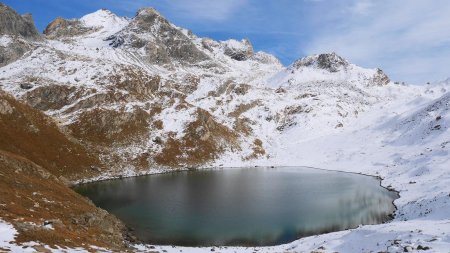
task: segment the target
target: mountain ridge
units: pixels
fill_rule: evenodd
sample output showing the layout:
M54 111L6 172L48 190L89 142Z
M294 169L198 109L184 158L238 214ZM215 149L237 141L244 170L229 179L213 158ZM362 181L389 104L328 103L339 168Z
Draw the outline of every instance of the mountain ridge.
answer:
M4 89L20 99L56 118L62 123L63 128L80 141L104 154L103 161L132 159L137 162L114 163L111 174L136 173L154 167L175 167L208 166L220 160L227 151L239 150L242 154L240 159L247 161L272 156L264 150L271 142L265 137L259 136L260 129L268 127L279 133L298 126L301 118L310 122L310 129L321 122L308 113L315 111L320 114L327 108L337 107L338 117L327 123L327 128L333 129L344 124L348 115L364 110L368 105L364 98L369 96L378 101L382 98L375 93L367 95L372 86L383 86L390 82L381 70L367 70L353 65L334 53L303 58L285 68L275 57L263 52L255 52L249 40L216 41L206 38L200 38L186 30L172 24L153 8L141 8L132 19L119 17L108 10L100 10L77 19L67 20L59 18L49 24L45 32L46 41L36 43L37 49L30 51L27 59L7 65L3 75ZM201 159L185 149L179 148L191 142L190 149L199 151L207 149L211 152L202 154L209 159ZM281 99L284 105L274 110L268 108ZM161 159L162 155L175 148L173 157ZM344 96L335 89L336 84L352 96ZM269 120L262 121L254 119L250 111ZM280 98L281 91L287 89L291 95ZM17 83L26 85L30 89L23 89ZM173 163L170 159L184 161L180 163ZM333 101L343 100L342 106Z

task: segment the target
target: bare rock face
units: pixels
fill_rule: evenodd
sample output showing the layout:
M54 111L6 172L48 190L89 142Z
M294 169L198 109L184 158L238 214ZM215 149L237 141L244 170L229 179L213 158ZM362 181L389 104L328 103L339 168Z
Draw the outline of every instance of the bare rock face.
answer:
M44 33L46 37L52 39L70 37L86 34L87 34L94 31L92 30L94 29L85 27L81 22L81 21L75 19L73 20L69 20L58 17L53 21L45 28Z
M250 58L254 53L253 47L249 40L248 39L244 39L240 42L232 39L225 42L224 41L225 45L224 53L229 56L233 59L239 61L244 61Z
M19 15L12 9L4 4L0 3L0 35L7 35L20 36L24 38L31 39L36 39L40 37L40 35L35 26L32 18L31 14Z
M322 54L305 57L295 62L293 66L298 69L302 67L314 67L322 69L327 70L330 72L337 72L341 69L347 67L349 64L345 59L335 53L331 53L329 54Z
M6 66L7 65L15 61L21 57L33 47L25 40L17 37L7 37L10 39L10 43L6 46L0 46L0 67Z
M0 43L0 68L15 61L21 57L32 48L29 42L40 38L40 35L34 24L31 14L20 15L15 11L2 3L0 3L0 39L6 43Z
M146 60L151 63L162 65L170 63L174 61L184 64L195 64L209 59L209 57L196 47L190 38L178 28L173 25L163 17L153 8L143 8L138 11L136 15L129 25L122 31L108 38L112 47L128 46L137 49L143 48L147 55Z
M51 110L51 109L56 110L68 105L70 101L69 97L71 93L75 92L75 88L62 85L51 85L39 87L25 94L26 95L22 98L30 105L34 108L44 111Z
M374 74L373 81L372 81L375 85L379 85L380 86L389 84L390 80L388 76L380 69L378 68L375 75Z

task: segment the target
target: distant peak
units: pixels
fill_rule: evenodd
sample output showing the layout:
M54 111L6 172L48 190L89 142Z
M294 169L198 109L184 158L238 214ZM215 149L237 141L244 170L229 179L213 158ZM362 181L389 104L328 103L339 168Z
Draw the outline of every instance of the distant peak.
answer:
M81 18L80 21L87 23L85 24L94 25L89 23L97 23L96 21L102 21L106 19L118 18L115 14L110 11L106 9L100 9L92 13L86 15Z
M81 18L80 20L85 26L90 27L102 27L106 28L107 27L119 25L126 23L127 18L120 17L115 14L109 10L105 9L101 9L86 15Z
M168 25L172 24L155 9L151 7L146 7L138 10L135 17L134 16L133 22L139 27L144 30L149 30L153 25L163 23L164 23Z
M296 61L293 65L294 68L298 69L302 67L314 67L327 70L331 72L337 72L340 68L344 67L344 68L348 66L349 62L345 59L334 52L331 53L319 54L318 54L302 58Z
M136 16L154 16L154 15L158 16L162 16L155 8L151 7L142 7L144 8L140 8L137 13Z
M234 39L233 39L228 40L223 42L225 46L225 54L229 56L233 59L240 61L242 61L246 60L251 57L254 53L253 47L251 43L248 39L243 39L240 41L238 41Z

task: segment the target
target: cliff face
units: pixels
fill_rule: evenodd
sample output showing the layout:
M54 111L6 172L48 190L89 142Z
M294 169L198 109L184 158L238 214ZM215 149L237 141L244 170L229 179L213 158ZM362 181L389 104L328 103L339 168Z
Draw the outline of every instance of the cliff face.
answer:
M30 41L40 40L41 36L35 26L31 14L18 15L13 9L1 3L0 4L0 67L4 66L15 61L24 55L27 51L31 50L33 46L31 45Z
M31 14L27 14L21 15L17 14L15 10L1 3L0 4L0 35L5 35L20 36L24 38L31 39L36 39L40 37L40 35L35 26Z

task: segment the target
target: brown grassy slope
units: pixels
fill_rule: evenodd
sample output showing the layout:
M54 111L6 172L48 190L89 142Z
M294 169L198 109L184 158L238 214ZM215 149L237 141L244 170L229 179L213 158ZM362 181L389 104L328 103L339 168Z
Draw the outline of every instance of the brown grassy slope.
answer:
M91 154L81 145L71 140L64 134L60 131L58 127L50 118L39 111L19 102L4 92L0 90L0 149L25 157L30 160L48 170L49 172L58 177L62 176L71 180L95 176L97 172L90 167L103 167L99 160L95 154Z
M4 151L0 151L0 218L13 224L19 233L16 239L17 243L32 241L38 241L49 246L72 247L82 247L89 249L88 244L120 251L124 250L123 236L124 226L114 217L103 210L99 209L69 188L43 168L24 158ZM45 221L50 221L54 229L48 229L43 226Z
M71 132L73 136L80 140L87 142L95 146L106 147L122 145L128 144L140 139L148 133L148 124L149 115L143 110L139 108L131 112L126 112L123 107L121 111L97 108L92 110L82 112L77 121L71 124L68 128Z
M188 166L198 166L214 160L222 153L226 150L224 148L239 149L237 142L238 135L223 125L217 122L210 113L202 109L198 108L196 112L196 120L188 124L185 130L185 134L183 138L179 140L174 138L169 137L169 138L165 146L161 152L155 156L155 162L161 165L173 167Z

